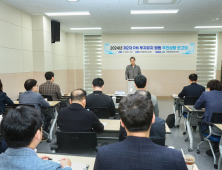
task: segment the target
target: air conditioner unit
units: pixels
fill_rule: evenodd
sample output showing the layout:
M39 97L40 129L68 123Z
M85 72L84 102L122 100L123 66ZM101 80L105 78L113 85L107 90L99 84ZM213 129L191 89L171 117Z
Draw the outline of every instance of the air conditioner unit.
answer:
M148 4L152 5L150 4L156 4L154 5L159 4L176 4L180 2L182 0L138 0L138 4L141 5L150 5Z

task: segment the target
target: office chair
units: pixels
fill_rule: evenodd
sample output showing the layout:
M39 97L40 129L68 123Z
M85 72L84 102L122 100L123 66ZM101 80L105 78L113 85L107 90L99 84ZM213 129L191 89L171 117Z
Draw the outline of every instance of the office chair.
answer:
M189 98L188 96L184 98L184 105L194 105L199 98L199 97L190 96ZM186 120L184 119L187 119L187 112L183 110L185 109L182 108L182 113L184 121L184 126L185 132L184 130L183 135L186 135L187 128L186 127ZM179 123L181 118L180 116Z
M94 154L96 153L98 144L97 143L97 137L96 132L64 132L58 131L56 132L57 142L50 145L50 149L53 150L54 153L58 153L75 154Z
M13 108L16 108L18 106L25 106L34 108L36 107L32 104L15 104L14 103Z
M222 113L218 113L214 112L212 115L210 122L201 122L207 124L209 128L209 134L206 133L201 130L201 124L199 123L200 128L199 133L200 131L201 141L197 146L197 154L200 154L200 152L199 148L202 143L206 141L207 142L209 143L211 151L213 155L214 161L214 168L217 169L218 167L217 162L216 164L216 159L215 154L212 147L211 141L214 142L218 142L219 144L222 132L221 130L217 128L214 124L222 124ZM205 137L203 140L203 136Z
M47 101L53 101L52 96L48 95L42 95L43 98L47 98Z
M90 107L85 108L88 109L93 112L94 112L95 115L100 119L109 119L110 115L110 109L108 108L104 108L100 107L102 108L96 107L98 108Z

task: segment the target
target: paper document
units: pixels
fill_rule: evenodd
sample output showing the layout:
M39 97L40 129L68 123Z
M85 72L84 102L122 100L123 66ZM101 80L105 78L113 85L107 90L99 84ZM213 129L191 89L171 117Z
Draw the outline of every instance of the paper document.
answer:
M101 122L104 126L105 127L107 123L108 122Z
M72 170L87 170L89 166L89 165L78 162L72 162L71 165ZM56 162L60 164L60 160L53 160L51 161Z
M176 98L177 97L179 96L176 94L171 95Z

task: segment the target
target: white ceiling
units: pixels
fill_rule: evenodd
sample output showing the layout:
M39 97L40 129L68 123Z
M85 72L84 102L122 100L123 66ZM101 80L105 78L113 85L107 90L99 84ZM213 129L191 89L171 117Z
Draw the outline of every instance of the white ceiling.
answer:
M61 22L61 29L66 32L85 33L110 33L117 32L121 33L150 32L185 32L189 31L206 32L220 32L222 29L194 29L195 26L222 26L222 0L181 0L178 4L154 5L138 5L138 0L81 0L78 2L68 2L65 0L3 0L6 2L32 15L41 15L47 12L60 12L83 11L89 11L91 15L87 16L54 16L50 18ZM131 15L129 10L145 10L147 9L179 9L178 14L167 14L145 15ZM102 27L102 30L86 31L70 31L70 27L77 27L81 28L86 27ZM153 27L158 26L164 26L164 30L131 30L131 27L149 27L149 26ZM216 21L210 21L214 18L220 18ZM92 20L96 22L94 24L87 22Z

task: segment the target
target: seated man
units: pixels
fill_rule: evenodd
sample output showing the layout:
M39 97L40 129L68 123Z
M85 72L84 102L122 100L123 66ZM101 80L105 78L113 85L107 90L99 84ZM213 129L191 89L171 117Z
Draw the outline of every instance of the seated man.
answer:
M145 76L141 75L138 76L134 79L135 85L138 91L139 90L146 90L147 82L147 80ZM158 101L156 96L151 94L151 98L154 108L154 113L156 117L159 117L159 110Z
M189 86L185 86L182 91L178 94L178 97L183 98L187 96L190 97L199 97L202 93L203 92L205 91L205 87L202 86L197 84L198 78L197 74L193 74L195 73L189 75L189 81L190 85Z
M95 78L92 83L93 85L94 92L91 94L87 96L86 101L86 108L102 108L100 107L106 108L110 108L110 116L114 116L116 111L115 108L115 106L111 97L102 93L103 88L104 86L104 82L102 78Z
M151 126L155 121L155 117L153 113L153 106L151 100L144 96L145 95L135 94L131 94L121 100L118 108L121 120L121 125L126 128L127 133L127 137L124 141L113 144L107 145L99 148L98 150L94 167L94 170L125 170L129 169L148 170L164 170L162 169L171 170L187 170L186 164L181 152L179 151L155 144L149 139L150 135L150 130Z
M166 134L165 124L165 120L162 119L156 116L155 117L155 122L151 125L150 134L150 138L153 139L161 138L165 138ZM127 134L125 128L120 125L119 140L120 141L124 140L126 138ZM134 94L139 94L143 95L149 99L151 99L151 94L147 91L143 90L139 90Z
M54 82L54 73L52 72L46 72L45 74L46 82L40 85L39 88L39 92L41 95L45 95L52 96L52 100L55 101L59 101L57 100L62 98L60 89L59 85L58 85L52 82Z
M37 146L40 142L42 137L42 122L40 114L37 110L30 107L22 106L18 106L16 109L9 111L2 121L1 126L1 130L4 137L9 148L4 153L0 154L0 169L15 170L41 170L60 170L64 169L67 170L71 170L71 161L66 158L60 160L60 164L52 161L48 161L49 157L45 156L41 158L37 156L35 150Z
M222 107L221 103L222 99L222 86L220 81L216 80L210 80L207 84L207 92L203 92L199 99L196 102L194 106L194 108L198 109L205 108L204 114L204 118L201 120L204 122L210 122L211 120L212 115L214 112L221 113L222 113ZM202 131L208 134L209 134L209 128L207 124L203 123L201 125ZM214 143L213 149L215 153L219 151L219 143ZM212 156L213 156L210 147L206 152L207 155ZM219 134L221 134L221 130L217 131L213 130Z
M37 110L41 113L41 106L47 108L50 106L48 102L41 96L42 95L36 92L38 92L38 88L37 81L34 79L29 79L25 82L24 86L26 90L26 91L20 94L19 97L19 104L21 104L34 105ZM45 123L44 128L45 131L48 131L48 128L51 120L51 116L49 115L43 116L45 115L41 115L44 122Z
M59 111L58 116L58 127L59 125L61 131L68 132L90 132L93 130L92 129L97 132L100 132L104 130L104 126L103 125L92 111L89 111L85 109L86 101L86 92L82 89L77 89L71 92L70 106L65 108L63 108Z

